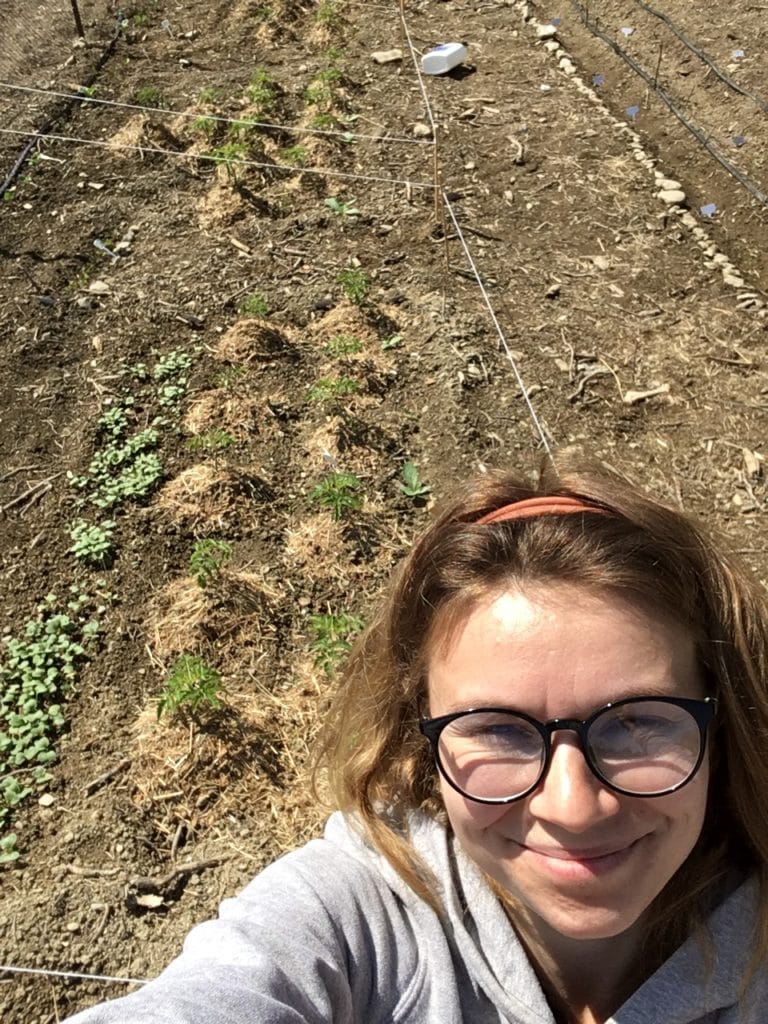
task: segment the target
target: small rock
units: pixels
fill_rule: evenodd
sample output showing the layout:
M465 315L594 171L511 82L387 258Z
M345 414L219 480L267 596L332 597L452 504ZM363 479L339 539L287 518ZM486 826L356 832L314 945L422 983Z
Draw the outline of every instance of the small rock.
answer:
M432 131L429 125L419 122L413 126L412 133L416 138L430 138L432 135Z
M71 933L77 933L80 929L80 924L76 921L71 921L66 924L66 930Z
M558 42L554 40L550 40L544 43L544 49L550 53L556 52L560 48Z
M681 204L685 202L685 193L679 189L663 189L657 193L657 197L669 205Z
M45 793L41 795L38 801L39 806L44 807L49 807L53 805L55 801L55 797L50 793Z
M551 92L551 85L544 83L542 83L539 88L541 93L547 93Z
M610 260L604 255L598 254L590 257L591 261L596 268L603 271L608 270L610 266Z
M745 285L744 279L735 274L727 272L723 274L723 280L724 284L737 288L743 288Z
M373 52L371 56L374 62L380 65L394 62L401 61L403 56L401 48L394 48L389 50L382 50Z
M559 66L564 73L569 75L573 75L576 71L576 67L572 61L566 57L562 57L559 62Z
M661 176L657 179L657 183L660 189L665 190L681 190L681 183L673 179Z
M553 38L557 33L557 27L551 24L539 25L536 29L536 35L539 40L547 40Z
M715 265L723 266L729 263L728 257L724 253L720 252L716 252L712 257L712 260Z
M109 294L111 290L109 285L105 282L100 280L95 280L90 282L87 289L90 294L100 295Z

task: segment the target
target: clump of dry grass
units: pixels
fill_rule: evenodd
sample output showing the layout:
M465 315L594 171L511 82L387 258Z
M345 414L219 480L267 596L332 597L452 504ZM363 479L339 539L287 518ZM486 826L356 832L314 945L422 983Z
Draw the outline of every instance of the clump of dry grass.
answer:
M187 651L198 650L215 642L219 649L225 646L252 646L265 633L275 633L274 619L279 599L279 593L256 574L224 569L204 589L190 576L171 581L155 598L148 614L150 648L158 658L164 660Z
M325 513L305 517L286 532L286 545L285 550L286 560L296 568L300 568L307 579L329 579L338 578L354 569L348 563L340 564L340 554L345 548L343 524Z
M250 395L231 394L220 388L199 394L193 399L184 419L184 425L189 434L198 435L213 429L224 430L237 440L243 440L255 434L276 433L274 415L265 401Z
M163 487L158 496L157 507L177 523L197 536L210 536L233 529L241 518L253 516L255 508L271 500L272 494L268 484L256 475L230 467L225 468L207 463L199 463L185 470Z
M260 318L252 317L240 319L224 333L216 347L214 354L217 359L227 362L246 364L254 361L294 355L293 337L295 332Z

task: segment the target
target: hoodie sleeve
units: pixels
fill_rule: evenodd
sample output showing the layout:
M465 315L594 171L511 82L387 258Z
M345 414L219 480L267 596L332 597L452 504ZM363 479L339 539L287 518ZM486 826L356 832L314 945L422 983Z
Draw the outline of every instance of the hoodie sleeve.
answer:
M67 1024L346 1024L392 1020L398 1015L390 1000L413 976L415 964L412 952L392 934L392 908L385 905L395 898L359 860L324 840L317 840L275 862L252 881L238 897L222 902L218 919L197 926L188 935L181 955L157 978L134 993L83 1012L70 1019Z

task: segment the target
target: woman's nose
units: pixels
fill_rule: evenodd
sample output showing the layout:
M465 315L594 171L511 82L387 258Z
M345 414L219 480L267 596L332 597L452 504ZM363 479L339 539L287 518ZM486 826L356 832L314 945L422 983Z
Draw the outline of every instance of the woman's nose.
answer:
M573 734L561 733L553 738L550 762L546 773L538 787L529 798L529 811L538 818L575 833L584 831L599 822L616 814L620 808L620 796L604 786L591 770L584 756L577 737Z

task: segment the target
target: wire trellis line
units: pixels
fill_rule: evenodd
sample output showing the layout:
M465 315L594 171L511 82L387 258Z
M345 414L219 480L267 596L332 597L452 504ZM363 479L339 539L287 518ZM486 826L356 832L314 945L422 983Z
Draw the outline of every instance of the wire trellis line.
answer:
M198 120L204 119L224 124L283 131L290 133L337 137L347 140L365 140L388 144L397 143L426 147L430 147L434 144L433 140L425 140L400 136L385 136L341 130L319 129L294 126L278 123L256 121L246 117L233 118L198 112L182 111L103 99L89 96L83 93L73 93L27 86L0 81L0 88L18 92L42 95L79 102L86 106L99 106L145 112L155 115L165 115Z
M61 970L21 967L10 965L0 964L0 974L7 973L57 977L84 980L91 980L103 982L112 982L141 985L147 984L149 979L139 979L133 978L65 971Z
M322 176L404 186L414 188L434 190L434 183L337 171L322 168L299 167L242 159L231 160L232 165L241 168L251 167L297 174L313 174ZM225 159L209 154L193 154L156 147L81 138L74 136L51 134L38 135L38 141L43 142L48 140L72 143L104 149L125 150L145 154L160 155L196 161L202 160L216 164L226 163ZM17 129L0 128L0 134L9 134L17 136L34 137L36 133Z
M458 238L461 244L490 316L523 397L530 416L535 427L547 456L552 460L552 452L543 427L539 419L501 326L471 252L449 199L444 191L442 197L454 226Z

